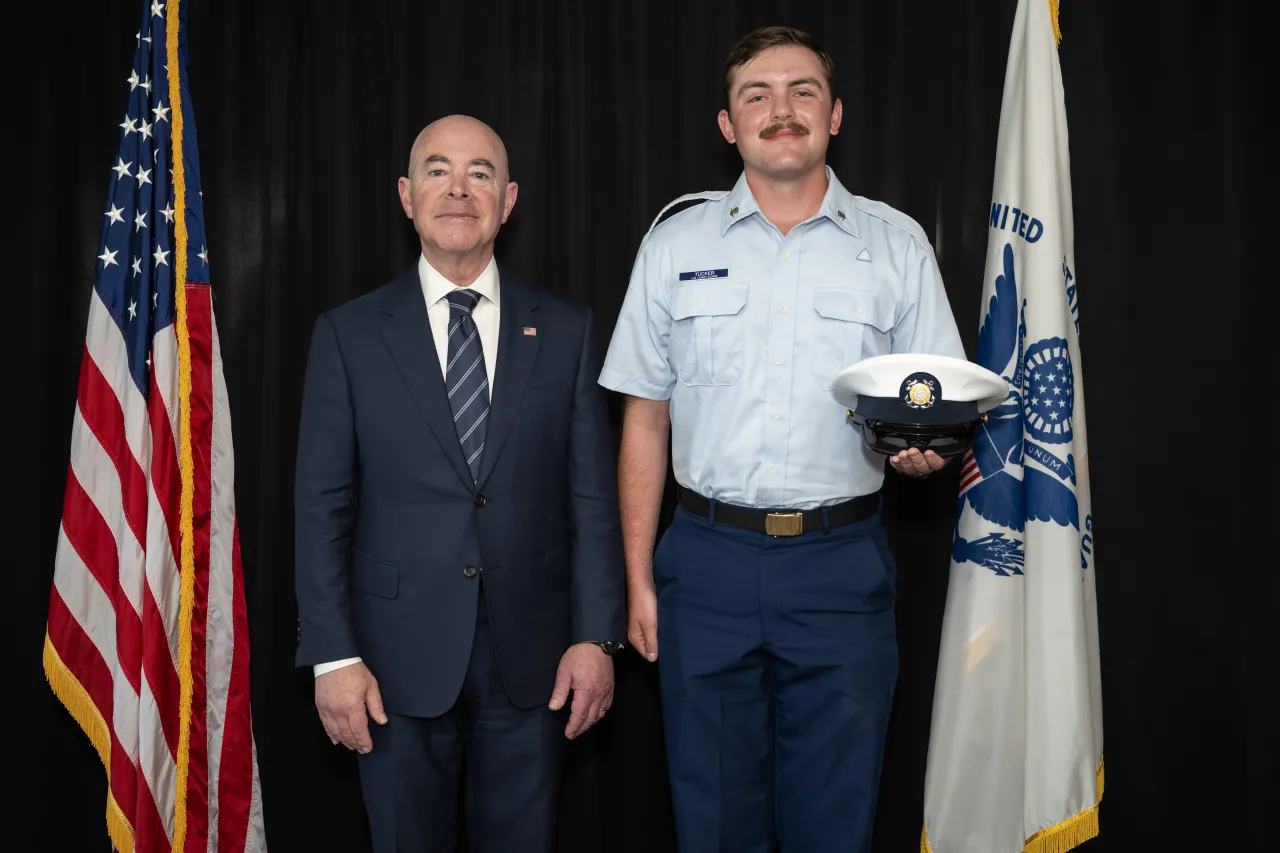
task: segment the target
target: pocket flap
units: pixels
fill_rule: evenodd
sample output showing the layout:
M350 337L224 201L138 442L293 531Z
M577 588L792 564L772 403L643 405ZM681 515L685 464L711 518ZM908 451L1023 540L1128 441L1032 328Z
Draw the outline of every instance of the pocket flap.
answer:
M814 305L816 313L825 318L870 325L882 332L891 331L893 324L893 306L889 299L873 291L834 287L817 287L814 294Z
M748 285L744 283L717 282L681 283L675 286L672 298L671 315L673 320L680 320L698 316L716 316L735 315L745 306L748 294Z
M358 552L353 552L350 579L351 586L364 592L384 598L395 598L398 593L398 584L399 570L396 566L372 559Z

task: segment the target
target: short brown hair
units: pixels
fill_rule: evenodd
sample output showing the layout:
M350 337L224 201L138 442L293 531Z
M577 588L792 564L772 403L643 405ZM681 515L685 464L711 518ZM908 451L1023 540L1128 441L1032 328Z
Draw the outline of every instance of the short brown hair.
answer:
M813 52L820 62L833 104L836 98L834 82L835 66L833 58L811 34L794 28L776 26L759 28L743 36L729 53L726 64L723 84L726 109L731 105L731 86L734 72L768 49L783 46L800 46Z

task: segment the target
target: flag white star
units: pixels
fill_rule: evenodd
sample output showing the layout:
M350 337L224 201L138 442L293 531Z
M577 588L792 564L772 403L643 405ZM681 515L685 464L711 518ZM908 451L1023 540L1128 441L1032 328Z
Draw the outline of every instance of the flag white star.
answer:
M131 320L136 318L136 313L137 305L136 301L131 301L128 309L129 313L129 317Z
M119 222L123 222L123 217L120 215L124 209L118 208L112 203L110 210L105 214L110 220L112 224Z
M135 218L135 233L144 227L148 227L145 221L146 211L139 211Z
M202 243L202 250L197 255L202 261L206 266L208 263L208 254L207 249Z
M141 85L147 91L148 95L151 93L152 84L149 78L148 74L144 81Z
M134 120L126 115L125 121L120 124L119 127L123 128L126 136L132 132L136 132L136 128Z
M171 108L163 106L163 100L157 102L157 106L151 111L156 115L157 123L162 120L168 120L167 116Z
M173 210L171 202L166 205L166 207L160 211L165 217L168 224L172 224L175 211Z
M165 4L161 3L160 4L157 0L153 0L151 8L152 15L157 17L162 15L162 11Z
M119 178L131 176L129 169L132 164L131 162L127 164L123 162L122 158L118 158L118 162L116 166L112 167L114 171L116 171Z
M115 257L117 253L116 251L112 251L104 248L104 253L97 257L104 261L104 269L111 265L116 264Z
M151 36L148 35L140 40L148 42L148 44L150 44L152 40Z
M154 254L155 262L157 266L162 264L164 265L168 265L167 258L169 252L164 250L158 246Z
M135 277L141 274L141 257L135 257L133 261L132 266L133 273Z
M151 183L149 176L151 170L143 170L141 168L135 176L138 181L139 187L145 183Z
M131 70L131 74L127 81L130 83L130 91L133 91L139 85L140 79L135 70Z
M151 138L151 129L152 125L148 123L144 118L136 130L145 138Z
M157 307L158 303L158 291L153 291L153 309Z

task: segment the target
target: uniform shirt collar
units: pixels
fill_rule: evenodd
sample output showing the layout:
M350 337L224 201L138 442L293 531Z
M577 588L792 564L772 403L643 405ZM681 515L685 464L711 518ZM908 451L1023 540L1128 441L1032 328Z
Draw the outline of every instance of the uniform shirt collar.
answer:
M433 267L426 259L424 255L420 255L418 266L419 277L428 308L444 298L457 287ZM492 303L495 307L499 307L499 277L495 259L491 257L489 263L474 282L468 288Z
M858 237L855 215L854 198L839 181L831 167L825 166L828 187L815 218L825 217L852 236ZM721 232L723 236L734 223L739 222L760 211L759 207L751 192L744 171L725 200Z

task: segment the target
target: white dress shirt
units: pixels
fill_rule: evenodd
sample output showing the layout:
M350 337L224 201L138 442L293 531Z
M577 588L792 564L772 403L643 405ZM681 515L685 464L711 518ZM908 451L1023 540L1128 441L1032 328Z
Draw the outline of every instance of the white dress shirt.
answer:
M481 297L472 312L485 361L490 399L492 399L493 383L497 358L500 312L499 276L495 260L491 258L489 264L469 287ZM457 285L448 280L426 261L425 256L420 256L418 267L419 277L427 308L429 322L443 377L446 371L447 363L450 305L446 297ZM360 656L316 665L313 670L315 677L360 661Z

